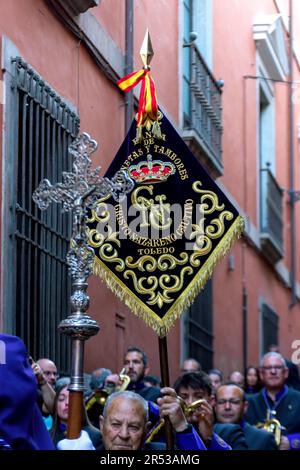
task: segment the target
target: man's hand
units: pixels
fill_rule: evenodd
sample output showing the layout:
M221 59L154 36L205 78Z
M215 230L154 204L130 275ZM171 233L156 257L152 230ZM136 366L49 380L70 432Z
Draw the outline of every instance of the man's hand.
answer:
M46 379L40 366L30 357L29 360L32 369L34 374L35 374L37 381L39 385L43 385L46 383Z
M212 438L213 432L213 426L214 420L213 409L211 405L205 400L203 400L203 401L195 411L193 415L197 417L198 423L198 430L200 435L203 439L205 441Z
M182 432L187 428L188 424L180 404L180 400L177 395L174 389L169 387L165 387L161 389L162 398L158 398L157 402L160 408L160 418L169 417L170 421L175 432Z
M122 385L122 380L121 382L120 378L118 374L111 374L106 377L104 382L104 386L114 386L116 387Z
M41 368L39 364L38 364L29 356L29 362L34 373L38 384L40 387L41 392L43 401L42 406L42 412L50 414L54 412L54 408L55 398L56 394L54 389L46 379Z
M285 436L281 436L281 442L280 440L279 450L290 450L290 444L289 439Z

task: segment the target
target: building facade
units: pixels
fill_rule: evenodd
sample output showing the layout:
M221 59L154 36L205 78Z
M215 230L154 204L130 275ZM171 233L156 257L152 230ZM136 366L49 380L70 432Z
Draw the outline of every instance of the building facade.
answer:
M215 270L213 277L193 304L172 329L168 341L171 382L178 375L180 363L184 357L195 356L205 368L218 367L227 374L233 370L242 370L246 364L258 364L261 355L270 343L279 343L282 353L289 359L293 352L293 342L300 338L300 260L298 246L300 235L298 200L300 185L299 163L300 111L300 6L296 0L254 0L248 3L241 0L82 0L22 0L7 2L0 0L1 66L0 94L1 148L1 301L0 324L2 330L22 337L34 359L43 356L52 357L66 373L69 366L69 349L66 340L57 334L57 324L68 315L70 288L65 259L70 233L70 219L55 206L42 214L32 202L32 193L43 177L57 183L70 164L67 148L79 131L88 133L100 143L93 159L94 166L101 165L104 174L125 136L137 103L137 94L122 95L115 83L119 78L141 67L139 52L145 32L149 28L155 55L151 64L160 106L197 157L244 216L246 223L245 234ZM100 323L100 333L86 343L86 371L102 366L120 371L124 351L130 345L136 345L149 353L151 372L159 374L158 343L156 336L115 297L97 277L89 278L90 315Z

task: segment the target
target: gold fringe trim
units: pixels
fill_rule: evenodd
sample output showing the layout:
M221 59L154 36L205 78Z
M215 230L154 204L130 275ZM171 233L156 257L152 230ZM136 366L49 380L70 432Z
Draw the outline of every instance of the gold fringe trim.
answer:
M162 417L154 427L150 432L148 436L146 438L146 443L148 443L152 442L154 438L159 432L165 424L165 421Z
M94 261L93 272L101 278L117 297L127 305L132 312L138 316L149 326L154 330L159 337L163 337L167 335L170 329L181 315L193 302L202 289L204 288L205 284L212 275L217 264L226 254L231 248L233 244L241 235L244 229L244 221L242 217L238 216L217 246L193 279L170 308L162 319L151 309L136 296L134 292L129 289L101 260L95 256Z

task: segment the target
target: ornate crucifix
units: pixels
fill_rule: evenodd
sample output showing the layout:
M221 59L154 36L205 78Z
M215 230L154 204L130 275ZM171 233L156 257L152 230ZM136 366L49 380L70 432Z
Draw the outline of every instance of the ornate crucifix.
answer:
M81 428L84 384L83 373L84 349L84 342L99 331L99 325L86 312L89 306L89 297L86 292L88 286L87 279L92 272L94 252L92 248L88 246L85 221L87 208L94 209L98 200L108 195L119 201L129 192L133 189L134 183L125 171L120 171L111 179L100 177L100 166L92 170L90 155L97 149L97 142L91 139L88 134L82 133L69 147L69 151L73 158L73 172L63 172L63 182L52 186L48 179L43 179L33 195L33 200L41 210L47 209L51 202L62 203L62 212L73 212L73 221L71 247L67 254L67 263L69 267L69 273L72 279L71 313L58 327L60 332L70 337L72 341L72 355L69 409L68 432L68 438L73 439L79 436Z

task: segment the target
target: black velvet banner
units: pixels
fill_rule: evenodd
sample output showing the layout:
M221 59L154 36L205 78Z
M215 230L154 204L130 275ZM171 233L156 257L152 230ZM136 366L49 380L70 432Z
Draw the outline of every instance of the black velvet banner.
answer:
M243 229L243 221L235 208L194 156L165 116L160 113L158 121L162 132L162 139L155 138L150 130L143 129L143 140L139 143L136 138L136 122L134 121L125 139L108 170L106 176L111 178L119 169L126 170L135 182L134 190L122 201L117 203L110 197L100 200L96 210L89 215L88 226L89 243L95 251L94 272L100 276L112 290L119 297L138 315L161 336L166 335L169 329L181 314L193 301L210 277L217 262L224 256Z

